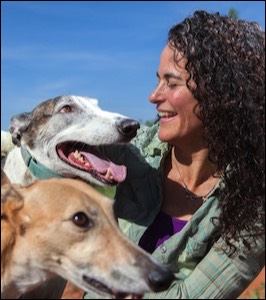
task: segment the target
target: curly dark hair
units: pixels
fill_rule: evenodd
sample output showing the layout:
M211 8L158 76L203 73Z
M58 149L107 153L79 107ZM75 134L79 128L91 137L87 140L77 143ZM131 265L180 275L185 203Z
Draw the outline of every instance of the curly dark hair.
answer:
M198 102L200 109L199 117L202 121L205 129L204 137L208 146L210 159L216 163L223 177L225 185L224 196L220 202L221 212L219 219L219 231L228 243L233 239L243 230L255 234L264 233L265 217L265 82L265 34L256 22L249 22L242 20L236 20L228 16L222 16L218 13L213 14L203 11L196 11L192 16L187 18L181 23L172 27L169 32L167 42L174 51L174 61L178 63L177 52L181 53L187 61L186 68L190 75L187 85ZM192 88L189 83L190 78L196 83L196 87Z

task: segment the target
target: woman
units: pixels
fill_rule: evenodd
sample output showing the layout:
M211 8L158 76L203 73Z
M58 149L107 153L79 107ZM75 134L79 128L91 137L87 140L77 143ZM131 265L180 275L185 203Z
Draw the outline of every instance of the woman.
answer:
M118 187L114 207L122 230L136 243L152 254L155 258L168 265L175 272L176 280L167 291L155 294L151 293L143 295L145 299L157 299L161 298L176 299L208 299L237 298L264 266L264 227L265 223L264 206L265 201L264 186L264 138L265 134L264 115L265 93L265 35L256 24L208 13L203 11L198 11L170 30L166 47L162 51L160 63L157 74L158 82L157 86L150 96L150 101L156 105L160 123L150 128L142 128L133 142L135 147L121 147L120 151L109 149L108 154L128 167L127 180ZM94 298L91 294L84 298Z

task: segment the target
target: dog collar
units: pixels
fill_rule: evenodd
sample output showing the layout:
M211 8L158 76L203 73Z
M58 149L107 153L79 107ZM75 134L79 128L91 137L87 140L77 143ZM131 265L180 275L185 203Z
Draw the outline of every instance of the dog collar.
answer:
M45 166L38 162L34 159L32 157L28 151L25 148L21 147L21 154L24 161L29 170L36 178L41 179L47 179L56 177L57 178L62 178L62 176L45 167Z

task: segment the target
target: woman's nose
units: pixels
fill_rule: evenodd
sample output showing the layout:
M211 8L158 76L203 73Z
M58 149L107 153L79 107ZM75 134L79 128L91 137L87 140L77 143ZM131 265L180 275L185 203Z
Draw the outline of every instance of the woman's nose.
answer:
M149 96L149 101L152 103L156 102L155 101L155 91L152 91Z
M161 96L160 94L161 94L159 86L158 86L150 93L149 98L149 100L151 103L155 103L160 100Z

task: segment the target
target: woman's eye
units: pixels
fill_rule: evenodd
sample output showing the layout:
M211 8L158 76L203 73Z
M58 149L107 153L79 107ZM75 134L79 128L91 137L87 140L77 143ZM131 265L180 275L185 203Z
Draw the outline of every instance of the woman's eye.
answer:
M85 213L81 212L76 213L72 218L72 221L76 226L84 228L90 228L93 224L92 222Z
M171 89L176 87L178 85L176 83L172 83L168 82L168 84L167 84L170 89L171 87Z
M60 113L68 113L72 112L72 107L69 105L65 105L65 106L61 108Z

